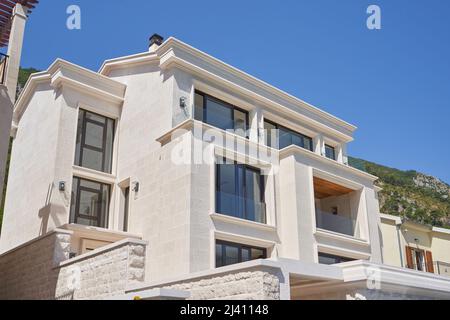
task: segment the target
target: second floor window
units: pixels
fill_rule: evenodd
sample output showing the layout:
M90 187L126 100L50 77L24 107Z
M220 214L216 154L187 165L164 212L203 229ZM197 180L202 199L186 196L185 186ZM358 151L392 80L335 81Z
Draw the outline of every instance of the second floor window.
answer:
M216 212L219 213L261 223L266 223L266 214L264 200L264 180L259 170L242 164L217 164L216 175Z
M275 123L265 120L264 124L266 145L273 148L278 149L282 149L291 145L296 145L311 151L313 151L313 145L312 138L287 128L281 126Z
M79 114L76 142L75 165L91 169L108 173L111 173L112 167L113 141L114 139L114 130L115 120L87 111L80 109Z
M335 160L336 160L335 148L329 145L325 145L325 156L330 159Z
M195 92L194 111L194 118L198 120L224 130L234 130L234 133L247 138L248 122L249 124L248 112L240 109L223 101L198 91Z

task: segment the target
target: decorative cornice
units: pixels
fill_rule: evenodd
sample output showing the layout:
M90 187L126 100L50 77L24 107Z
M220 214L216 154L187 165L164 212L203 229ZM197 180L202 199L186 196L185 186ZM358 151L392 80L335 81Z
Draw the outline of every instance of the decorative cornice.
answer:
M105 76L58 58L46 71L33 74L30 76L15 105L14 112L13 122L17 125L22 115L25 110L34 91L39 84L44 83L49 83L54 89L66 85L85 94L91 95L110 102L117 104L123 103L126 88L125 84L116 81Z
M343 164L331 159L329 159L323 156L308 150L295 145L291 145L279 151L280 159L282 159L288 156L298 154L306 156L310 158L321 162L325 164L335 168L344 170L350 173L369 180L373 182L379 179L378 177L357 169L353 167Z
M174 48L185 51L213 65L223 71L230 73L251 83L254 85L283 98L299 107L308 109L308 110L341 126L346 128L350 131L356 130L356 127L318 108L271 85L234 67L195 48L173 37L170 37L156 50L157 54L162 57L167 51L174 50Z
M298 118L333 136L337 137L344 142L349 142L353 140L351 136L356 129L356 127L324 111L277 88L213 57L175 38L170 37L154 52L146 52L105 61L99 71L102 74L108 74L114 68L122 68L144 63L152 62L159 62L160 68L165 69L171 68L175 66L191 73L199 74L202 78L207 78L219 83L253 99L284 113L291 117ZM259 90L264 96L252 90L243 87L232 81L226 80L225 77L239 79ZM338 128L342 128L342 132L310 117L306 114L302 114L301 109L306 111ZM187 59L188 55L197 61L205 63L217 71L213 73ZM292 109L265 96L272 96L282 100L294 107Z

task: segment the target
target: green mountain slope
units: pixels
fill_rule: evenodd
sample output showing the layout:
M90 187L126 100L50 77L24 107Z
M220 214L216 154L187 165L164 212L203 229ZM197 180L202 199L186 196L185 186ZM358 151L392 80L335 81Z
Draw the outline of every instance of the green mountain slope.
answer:
M375 184L384 189L379 193L380 207L380 212L405 217L414 221L441 227L450 228L450 185L434 177L423 174L412 170L404 171L380 165L360 159L354 158L349 158L349 164L354 167L379 177L379 179Z

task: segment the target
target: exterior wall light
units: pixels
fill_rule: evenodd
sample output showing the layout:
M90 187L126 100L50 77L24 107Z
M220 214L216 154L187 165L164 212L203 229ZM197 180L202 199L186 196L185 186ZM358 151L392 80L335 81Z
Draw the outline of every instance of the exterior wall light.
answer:
M135 192L139 192L140 185L139 182L135 181L134 183L133 181L133 189L131 189Z
M66 184L65 181L60 181L59 184L59 191L63 191L61 192L65 191Z
M187 106L187 98L185 97L181 97L180 100L180 107L182 108L186 108Z

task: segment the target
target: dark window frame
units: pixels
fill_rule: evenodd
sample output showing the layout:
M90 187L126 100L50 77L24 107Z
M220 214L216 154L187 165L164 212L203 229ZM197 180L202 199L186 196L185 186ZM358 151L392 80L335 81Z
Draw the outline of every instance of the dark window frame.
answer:
M264 123L268 122L267 123L272 125L278 130L277 137L276 136L277 140L278 146L275 147L280 150L279 131L280 129L293 133L302 137L302 139L306 139L309 140L310 144L310 148L301 147L303 148L312 152L313 152L314 148L313 143L313 138L294 130L287 127L281 125L273 121L266 119L264 119ZM271 146L269 147L276 148L272 146ZM295 144L290 144L293 145Z
M220 240L216 240L215 243L215 250L217 245L221 245L221 250L222 250L221 254L222 262L220 266L217 266L217 262L215 258L215 267L217 268L227 266L233 264L225 264L225 250L226 246L233 247L238 249L238 262L236 263L240 263L253 260L251 259L249 260L243 261L242 257L242 249L249 249L251 254L251 249L260 250L263 252L263 258L257 258L260 259L267 259L267 253L268 249L267 248L254 246L238 243L228 241ZM252 259L256 261L258 259Z
M88 149L94 151L102 153L102 167L100 171L106 173L111 173L112 169L114 150L114 142L116 127L116 120L94 112L80 108L78 112L83 112L82 122L80 147L79 154L78 163L76 162L77 154L75 154L75 161L75 165L82 167L84 167L83 162L84 149ZM102 127L103 131L102 144L102 149L88 144L86 144L86 127L88 123L90 123ZM108 121L112 121L112 133L111 158L110 164L108 168L106 168L106 157L107 143L108 125ZM104 123L99 122L95 120L87 118L87 114L92 114L96 116L101 117L105 119ZM80 134L77 130L77 139ZM95 169L90 168L88 169L99 171ZM75 149L75 153L78 151Z
M215 186L215 212L221 214L225 215L230 216L229 214L219 212L220 204L220 198L217 194L220 190L220 165L233 165L235 169L235 177L239 176L237 175L239 167L255 172L257 172L260 176L259 182L260 198L259 200L264 208L263 221L255 221L247 218L247 210L245 204L243 207L243 218L234 216L233 217L250 221L266 224L267 222L267 211L265 208L265 190L266 186L264 177L261 173L261 169L245 164L240 163L234 160L233 163L227 163L225 158L223 158L223 163L216 163L215 170L215 177L216 181ZM244 182L243 186L239 186L239 180L235 178L235 190L242 188L243 192L243 198L247 199L246 181L247 179L246 174L243 174L243 178ZM240 197L240 195L235 194L236 197Z
M124 232L128 232L129 216L130 197L130 186L128 186L123 189L124 194L124 211L123 230Z
M319 260L320 262L320 257L335 259L338 262L335 262L335 264L342 263L346 262L355 261L355 259L341 256L331 254L320 252L318 254Z
M327 157L327 158L332 160L336 160L336 149L335 147L328 144L325 144L325 157ZM333 157L328 157L327 152L327 148L332 150Z
M78 220L79 218L92 221L96 221L98 223L94 226L101 228L108 228L109 220L109 209L111 198L111 185L93 180L89 179L82 178L74 175L73 180L78 179L77 187L75 195L75 199L71 199L71 201L75 201L74 211L70 210L69 218L69 222L72 223L78 224ZM108 192L109 196L108 199L108 203L105 204L105 208L101 208L100 214L104 214L104 226L101 225L102 218L99 216L91 216L87 215L79 214L80 204L80 199L81 191L92 192L90 193L98 194L99 198L99 203L103 203L103 195L101 191L94 189L88 187L84 187L80 186L82 180L98 184L100 185L100 190L104 187L108 188ZM74 193L73 186L72 184L72 193ZM72 203L70 207L72 208Z
M235 124L235 115L234 110L240 111L241 112L245 114L246 121L245 136L246 139L249 139L248 131L250 127L249 120L249 112L246 110L236 106L218 98L211 95L205 93L199 90L195 90L194 93L194 97L196 93L197 94L203 96L202 117L202 122L209 124L208 122L207 115L207 100L209 99L214 101L218 103L223 106L232 110L232 117L233 127ZM236 130L235 126L234 128L229 128L235 130ZM194 120L195 118L195 113L194 115Z

